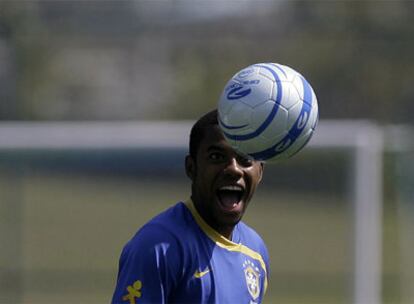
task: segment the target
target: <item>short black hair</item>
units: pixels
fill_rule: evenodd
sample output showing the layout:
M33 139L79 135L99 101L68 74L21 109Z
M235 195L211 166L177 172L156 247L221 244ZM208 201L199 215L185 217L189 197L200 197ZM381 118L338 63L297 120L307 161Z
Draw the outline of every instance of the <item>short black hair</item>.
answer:
M200 117L193 126L191 130L189 144L189 153L192 158L195 159L197 155L198 149L203 138L207 130L214 126L218 126L218 112L216 108Z

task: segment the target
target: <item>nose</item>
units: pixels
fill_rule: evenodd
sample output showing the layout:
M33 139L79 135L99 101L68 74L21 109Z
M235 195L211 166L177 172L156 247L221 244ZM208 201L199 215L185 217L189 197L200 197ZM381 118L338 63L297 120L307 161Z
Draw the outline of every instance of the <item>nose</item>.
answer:
M233 177L239 178L244 175L243 174L242 166L239 164L236 158L231 158L227 164L226 168L225 169L226 174L230 175Z

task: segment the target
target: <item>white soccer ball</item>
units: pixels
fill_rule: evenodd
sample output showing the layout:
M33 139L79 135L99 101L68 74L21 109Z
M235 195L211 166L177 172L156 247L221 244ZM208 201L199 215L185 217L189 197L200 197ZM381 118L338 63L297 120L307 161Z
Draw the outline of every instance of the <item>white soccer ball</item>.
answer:
M318 121L318 108L317 99L311 86L301 74L289 67L274 63L259 63L247 67L238 72L229 80L224 89L218 103L219 125L226 139L236 150L257 160L264 161L271 161L292 156L304 147L313 135Z

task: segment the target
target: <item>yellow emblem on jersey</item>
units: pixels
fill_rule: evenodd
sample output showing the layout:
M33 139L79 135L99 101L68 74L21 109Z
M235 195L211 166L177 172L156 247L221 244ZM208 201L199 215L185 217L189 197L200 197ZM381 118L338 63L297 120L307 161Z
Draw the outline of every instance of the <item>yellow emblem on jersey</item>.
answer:
M246 260L243 264L246 282L248 290L253 299L254 300L255 300L259 297L260 293L260 273L258 267L255 266L250 260Z
M140 298L142 294L141 292L142 284L142 283L139 279L132 284L127 287L128 294L122 297L122 300L125 301L129 300L129 303L132 304L136 304L136 298Z

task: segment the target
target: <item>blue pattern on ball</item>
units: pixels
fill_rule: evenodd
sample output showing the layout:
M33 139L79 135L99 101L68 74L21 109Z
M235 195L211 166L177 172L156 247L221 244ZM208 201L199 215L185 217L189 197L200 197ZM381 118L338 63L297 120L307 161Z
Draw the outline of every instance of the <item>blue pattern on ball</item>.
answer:
M277 73L273 69L266 65L255 65L255 66L267 69L273 75L275 83L277 87L277 94L275 102L273 107L271 111L263 123L254 131L250 133L241 135L236 135L223 131L224 134L228 139L240 141L245 141L256 137L262 133L270 124L272 122L278 111L282 97L282 88L280 79ZM244 127L247 125L237 126L231 126L227 125L219 118L221 125L225 128L229 130L239 129Z
M256 160L266 160L274 157L282 153L288 149L297 139L301 134L309 119L312 108L312 98L313 100L312 90L310 84L302 77L300 77L303 85L304 91L304 100L301 111L297 119L292 127L284 138L269 148L262 151L248 154ZM297 149L298 150L305 145L307 141Z

